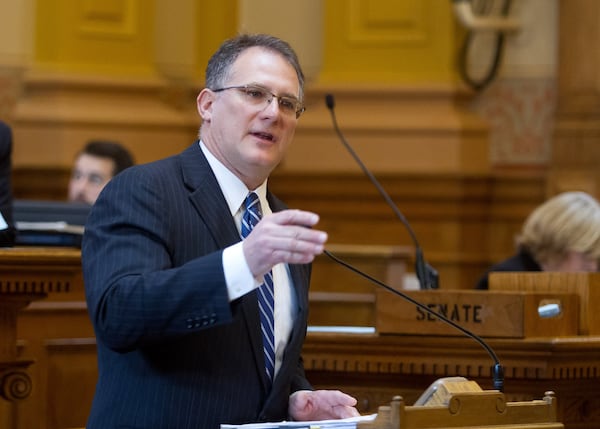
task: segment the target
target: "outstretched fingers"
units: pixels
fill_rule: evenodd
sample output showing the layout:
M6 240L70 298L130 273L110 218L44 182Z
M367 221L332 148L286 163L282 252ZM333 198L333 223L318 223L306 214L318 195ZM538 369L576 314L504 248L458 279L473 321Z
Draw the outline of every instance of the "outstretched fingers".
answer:
M295 264L312 262L315 256L322 253L327 239L327 233L312 228L320 219L315 213L298 210L286 210L265 216L257 225L252 232L246 239L244 245L244 252L250 268L253 274L257 275L267 271L279 263L290 263Z

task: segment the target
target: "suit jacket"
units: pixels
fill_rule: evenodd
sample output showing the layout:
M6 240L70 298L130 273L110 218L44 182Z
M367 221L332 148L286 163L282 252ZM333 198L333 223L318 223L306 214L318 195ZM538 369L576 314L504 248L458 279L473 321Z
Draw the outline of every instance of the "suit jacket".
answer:
M481 277L476 286L476 289L486 290L489 288L488 279L489 272L498 271L515 272L542 271L542 269L529 252L524 249L519 249L517 253L509 258L494 265Z
M0 247L13 246L15 238L15 230L13 220L13 199L11 183L11 178L12 170L11 166L12 148L12 133L10 127L0 120L0 212L8 226L8 228L0 230Z
M254 421L276 421L287 419L289 395L296 390L312 388L305 377L300 353L306 332L310 265L291 265L290 270L297 297L297 315L282 364L269 392L265 373L256 290L230 303L228 299L222 264L222 249L239 241L240 235L216 180L197 142L181 154L145 165L134 166L113 178L101 193L88 218L82 245L82 261L88 307L97 338L99 377L87 429L132 428L152 428L201 429L218 428L221 423L246 423ZM269 203L275 211L286 207L268 192Z

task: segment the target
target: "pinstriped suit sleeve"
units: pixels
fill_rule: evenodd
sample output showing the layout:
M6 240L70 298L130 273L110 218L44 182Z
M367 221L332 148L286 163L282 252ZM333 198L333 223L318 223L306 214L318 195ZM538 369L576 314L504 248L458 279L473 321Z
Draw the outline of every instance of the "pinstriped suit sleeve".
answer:
M156 176L148 176L144 169L124 172L111 181L90 215L83 243L83 258L87 297L97 334L106 345L117 350L128 350L161 340L168 336L176 336L189 333L189 326L202 322L204 315L218 315L218 323L228 323L231 318L221 263L221 250L201 245L201 241L211 241L211 233L199 226L198 214L184 207L185 198L173 198L179 192L166 180L156 180ZM191 254L188 247L205 248L202 257L185 260L177 255ZM171 213L177 213L177 222L173 222Z

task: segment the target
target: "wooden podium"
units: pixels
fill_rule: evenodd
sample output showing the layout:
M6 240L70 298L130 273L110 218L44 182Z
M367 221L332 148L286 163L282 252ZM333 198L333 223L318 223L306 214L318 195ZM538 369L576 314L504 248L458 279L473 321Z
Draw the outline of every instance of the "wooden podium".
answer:
M553 392L546 392L543 399L525 402L506 402L503 394L496 391L482 391L453 394L450 398L447 405L429 406L406 406L401 396L395 397L389 406L380 406L376 419L372 422L362 422L357 425L357 429L434 429L465 428L469 429L482 428L507 429L563 429L564 425L556 421L556 399Z
M600 273L576 272L494 272L489 274L489 285L490 291L506 291L525 293L538 293L542 294L555 293L571 294L577 296L579 305L577 330L576 335L600 335L600 313L597 308L600 304Z
M558 420L569 429L600 429L600 312L596 311L600 303L600 273L494 273L490 277L490 291L461 290L403 291L408 295L435 310L446 312L447 317L484 339L496 353L505 370L505 389L502 401L510 410L509 404L536 404L544 391L555 391ZM309 333L303 352L306 375L316 388L337 388L357 397L361 412L376 412L379 405L388 404L392 397L401 393L403 399L397 407L416 416L426 412L409 406L431 382L440 377L461 375L490 388L492 359L480 345L460 332L421 311L414 305L388 291L376 290L376 329L372 334ZM553 317L542 316L539 309L547 303L557 304L561 312ZM442 426L431 423L430 428L461 426ZM419 425L399 427L415 428Z
M28 368L19 369L31 377L32 392L25 400L11 401L0 399L0 429L64 429L84 426L93 397L97 375L95 339L85 303L79 250L58 248L36 249L0 249L0 288L4 295L2 299L9 299L7 292L26 287L29 292L47 293L47 298L33 302L18 313L16 344L7 340L9 334L0 333L0 343L13 357L16 346L18 360L36 362ZM437 378L460 375L475 381L486 390L491 388L490 359L481 346L470 339L440 332L436 335L367 333L359 334L308 332L303 352L306 375L315 388L342 390L357 397L361 413L376 413L383 404L382 416L394 409L408 411L407 423L426 411L413 410L413 403ZM588 333L576 332L560 335L548 319L543 329L525 324L523 330L513 329L510 336L485 338L505 366L505 395L495 400L508 408L537 403L545 391L555 391L558 419L568 429L600 429L600 336L595 336L595 314L583 308L578 314L567 311L560 317L570 321L586 321ZM385 279L388 264L401 265L403 256L387 252L377 257L370 249L366 272L377 271ZM337 271L332 268L314 278L316 290L322 292L337 292L350 283L341 282ZM520 289L502 293L515 305L508 314L527 314L531 305L538 301ZM551 293L563 298L567 309L573 294L580 298L584 292L593 294L594 275L580 276L584 283L576 290L560 290L553 288ZM369 304L375 306L375 293L365 285L353 284L355 293L370 294ZM485 333L486 324L482 313L470 321ZM444 409L446 422L457 421ZM400 393L405 402L390 401ZM548 422L544 428L556 428L556 423ZM439 323L426 321L432 328ZM432 407L419 407L437 413ZM460 397L460 404L470 404Z
M19 360L17 354L17 321L19 312L33 301L45 298L49 292L69 292L72 279L80 275L80 261L79 254L67 251L38 249L11 249L2 249L2 258L0 258L0 397L9 401L23 400L29 396L32 390L32 382L27 370L33 360Z
M28 360L17 360L16 335L16 326L18 314L20 310L28 305L31 301L45 297L44 293L36 293L0 290L0 397L6 400L12 401L24 399L28 397L31 391L32 387L31 379L26 371L32 361Z

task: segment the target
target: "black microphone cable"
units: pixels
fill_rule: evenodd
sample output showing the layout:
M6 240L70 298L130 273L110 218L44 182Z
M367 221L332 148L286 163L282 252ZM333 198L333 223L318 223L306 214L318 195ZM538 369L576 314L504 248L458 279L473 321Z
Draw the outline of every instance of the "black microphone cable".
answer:
M493 350L482 338L461 326L445 316L435 311L411 297L362 271L337 257L327 250L324 250L324 253L335 262L350 270L364 278L387 290L409 302L422 309L433 316L458 330L468 337L474 340L482 346L493 360L492 373L493 383L494 389L503 392L504 388L504 369L499 360L496 354Z
M360 167L364 173L370 180L390 207L403 224L409 233L415 247L415 272L420 284L421 289L437 289L439 286L439 277L437 271L425 261L423 253L416 236L409 223L389 195L375 177L360 159L353 149L346 140L337 123L334 107L334 98L332 94L326 94L325 99L327 107L330 111L335 131L342 143Z

